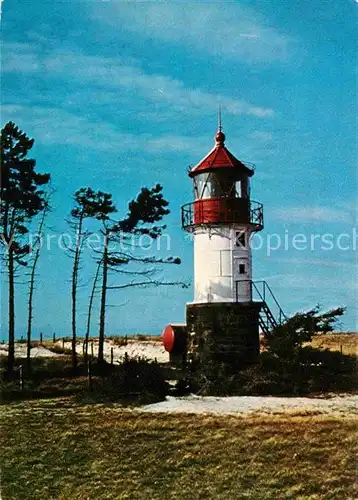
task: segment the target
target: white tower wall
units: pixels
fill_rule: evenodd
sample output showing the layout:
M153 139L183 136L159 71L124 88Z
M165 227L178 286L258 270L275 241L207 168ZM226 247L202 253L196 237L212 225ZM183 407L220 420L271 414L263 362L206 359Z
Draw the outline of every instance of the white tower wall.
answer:
M194 233L194 272L195 292L194 303L221 302L246 302L251 300L251 289L250 282L252 276L251 252L249 243L251 231L248 226L236 224L230 226L197 228ZM244 246L237 243L240 239Z

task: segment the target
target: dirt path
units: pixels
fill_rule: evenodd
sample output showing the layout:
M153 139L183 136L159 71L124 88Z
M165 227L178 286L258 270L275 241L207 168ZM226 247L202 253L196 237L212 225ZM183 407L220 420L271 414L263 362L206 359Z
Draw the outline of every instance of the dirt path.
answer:
M349 395L333 396L329 398L285 397L273 397L269 396L259 397L250 396L234 397L200 397L192 395L187 397L179 398L167 397L165 401L143 407L141 411L150 412L212 414L222 415L227 414L247 415L258 414L285 414L289 413L300 414L319 414L337 416L345 416L350 417L354 415L358 416L358 395Z

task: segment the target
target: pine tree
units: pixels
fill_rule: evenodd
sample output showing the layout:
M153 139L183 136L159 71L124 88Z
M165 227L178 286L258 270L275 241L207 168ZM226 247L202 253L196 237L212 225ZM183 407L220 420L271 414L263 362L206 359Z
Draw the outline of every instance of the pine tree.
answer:
M34 139L31 139L12 122L8 122L1 131L1 214L0 218L1 232L1 241L7 265L9 294L8 300L9 312L8 320L9 334L8 371L12 371L14 366L15 314L15 275L17 265L26 266L29 252L29 245L25 241L31 221L37 214L43 210L45 203L45 192L40 188L50 181L50 174L40 174L35 171L36 161L27 157L34 144Z
M316 307L306 312L297 313L273 329L271 333L266 337L265 342L267 348L269 352L283 359L289 360L295 357L302 348L303 344L310 342L315 334L332 332L340 317L344 315L345 311L344 307L335 308L322 313L321 308L318 304Z
M113 204L111 195L100 191L95 191L88 187L77 190L74 196L75 205L71 212L71 219L69 222L76 235L76 242L75 247L72 251L74 256L73 260L72 279L72 312L71 316L72 332L72 365L75 370L77 366L76 342L77 336L77 293L79 278L80 262L84 241L88 233L84 226L84 220L90 218L102 221L108 220L110 214L115 212L116 208Z
M146 235L152 239L157 239L162 233L166 226L156 224L169 214L168 201L164 199L161 185L157 184L151 188L142 188L136 199L129 203L127 216L120 220L115 222L104 220L102 230L104 242L101 258L102 266L102 275L99 330L99 339L98 362L103 362L104 356L105 322L107 299L107 291L117 289L140 286L181 285L185 288L186 284L178 282L167 282L154 278L155 270L151 269L128 271L122 271L123 266L127 267L131 263L152 265L163 264L180 264L180 259L171 257L167 258L148 257L137 255L129 249L122 249L126 239L132 240L136 236ZM120 285L108 285L108 276L110 271L123 273L127 275L143 277L140 281L133 281ZM118 243L119 249L111 249Z

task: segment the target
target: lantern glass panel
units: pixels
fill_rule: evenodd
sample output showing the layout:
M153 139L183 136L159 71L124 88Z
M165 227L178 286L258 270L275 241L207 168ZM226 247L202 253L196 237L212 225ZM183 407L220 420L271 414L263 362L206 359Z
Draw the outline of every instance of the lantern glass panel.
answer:
M194 177L194 193L196 199L211 198L249 198L249 180L247 176L242 173L229 171L225 169L213 171L199 174Z
M210 180L209 175L208 173L198 174L194 179L194 184L195 198L198 199L210 197L211 188L211 184Z

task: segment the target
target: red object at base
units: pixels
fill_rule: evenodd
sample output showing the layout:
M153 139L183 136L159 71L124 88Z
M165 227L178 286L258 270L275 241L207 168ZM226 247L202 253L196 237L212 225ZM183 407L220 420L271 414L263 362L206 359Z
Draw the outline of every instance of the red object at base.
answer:
M171 353L174 347L175 339L175 335L174 330L171 325L167 325L169 326L166 326L164 330L163 329L162 338L164 347L167 352Z
M178 355L183 356L186 351L187 345L187 329L186 325L180 324L173 324L166 326L162 334L162 339L165 350L170 353L171 356Z

